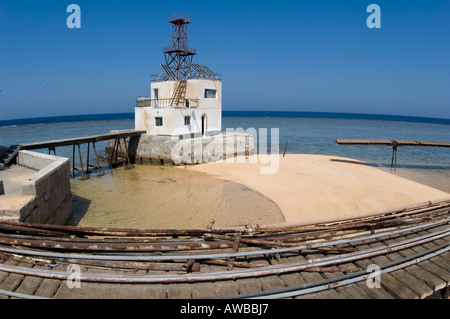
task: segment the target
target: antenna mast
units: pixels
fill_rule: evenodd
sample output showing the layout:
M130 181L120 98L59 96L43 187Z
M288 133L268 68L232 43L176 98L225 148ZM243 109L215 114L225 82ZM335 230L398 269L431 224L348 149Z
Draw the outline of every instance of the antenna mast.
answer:
M163 49L165 54L166 66L170 68L175 76L177 81L188 79L190 70L188 63L191 63L194 55L196 55L196 50L188 46L187 33L187 26L190 22L190 16L188 16L183 13L176 13L169 16L169 21L173 26L171 45Z

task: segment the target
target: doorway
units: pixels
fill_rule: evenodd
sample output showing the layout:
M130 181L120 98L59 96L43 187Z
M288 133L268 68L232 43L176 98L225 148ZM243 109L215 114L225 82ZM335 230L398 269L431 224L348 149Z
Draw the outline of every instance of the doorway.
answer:
M201 118L202 122L201 126L202 130L202 135L203 137L206 133L206 128L207 118L206 114L203 114Z

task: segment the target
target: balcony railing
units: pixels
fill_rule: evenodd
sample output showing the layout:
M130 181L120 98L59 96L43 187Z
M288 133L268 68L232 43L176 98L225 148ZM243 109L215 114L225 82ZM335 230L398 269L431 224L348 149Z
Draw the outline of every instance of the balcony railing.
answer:
M164 108L175 107L194 108L198 107L199 101L198 99L181 99L177 105L172 105L172 103L173 99L169 98L156 99L152 99L148 97L139 97L136 102L137 102L136 106L139 107L145 107Z

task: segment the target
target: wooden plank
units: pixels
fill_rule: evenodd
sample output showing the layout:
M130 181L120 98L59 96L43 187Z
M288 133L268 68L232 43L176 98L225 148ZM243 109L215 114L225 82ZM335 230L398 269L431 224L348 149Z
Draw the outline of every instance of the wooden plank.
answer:
M419 298L423 299L430 295L434 292L434 288L427 285L423 278L418 278L408 272L404 269L398 270L391 273L396 279L404 283L410 289L418 294ZM391 261L396 261L406 257L409 257L415 255L414 251L410 249L406 249L396 252L383 255ZM394 239L385 240L382 244L390 245L397 241L402 240L406 240L406 237L397 237L394 241Z
M385 290L380 287L381 288L377 288L375 287L371 288L367 285L367 281L357 282L355 285L362 289L368 295L370 299L394 299L394 297Z
M340 296L346 299L369 299L371 298L369 294L362 288L359 286L355 284L350 284L350 285L339 287L335 289Z
M239 290L237 285L234 280L221 280L211 283L214 285L215 289L215 293L217 297L221 297L238 295L239 294ZM200 271L211 272L224 271L225 268L223 266L213 265L206 265L204 266L208 266L203 268L203 263Z
M393 299L396 298L392 296L389 292L385 290L383 286L379 288L375 287L371 288L367 285L367 280L359 283L360 286L364 285L365 287L365 292L373 298L376 299ZM359 267L366 269L373 263L371 260L367 259L363 259L355 261L355 264ZM368 245L367 247L362 248L360 249L365 249L370 248Z
M317 272L309 272L303 271L305 272L300 272L301 277L307 282L312 282L321 281L327 279L327 277L323 274L321 274ZM344 297L335 289L331 289L324 291L315 293L316 297L309 296L311 297L309 298L319 298L322 296L327 296L327 298L334 299L340 299L344 298L345 300L345 295ZM305 257L299 255L299 259L303 261L319 258L323 258L325 256L321 254L310 254Z
M444 142L426 141L404 140L392 140L392 141L385 139L338 139L334 141L336 144L345 145L375 145L398 146L417 146L440 147L450 147L450 142Z
M116 139L130 137L134 136L138 136L146 133L145 131L129 130L124 130L117 132L104 134L100 134L91 136L83 137L72 138L56 140L43 141L39 142L28 143L20 145L21 149L24 150L42 149L44 148L65 146L81 144L88 143L93 143L106 140Z
M404 270L399 270L392 273L396 280L400 281L409 289L413 291L417 294L419 298L424 298L432 294L435 289L426 284L423 279L416 278L416 277ZM382 262L395 261L416 254L418 250L421 252L425 251L424 245L420 246L412 247L417 249L407 249L398 251L398 252L387 254L383 256L376 257L378 261L382 260L384 258L388 259ZM396 237L394 241L394 239L388 239L383 241L383 244L387 245L395 243L397 241L406 240L408 236L408 238L413 238L417 236L416 234L411 234L404 237ZM423 232L422 234L426 234L431 232L436 231L436 229L432 229ZM380 243L370 245L372 246L376 246ZM433 243L431 246L435 246Z
M279 277L284 283L286 287L291 286L298 286L306 283L306 281L302 278L298 272L295 272L291 273L287 273L279 275ZM279 262L275 259L271 259L271 264L279 264L291 262L298 262L298 259L295 257L288 257L280 260L280 262Z
M216 290L215 286L208 282L203 282L201 283L195 283L191 284L192 296L193 299L203 299L212 298L216 296Z
M335 288L335 291L342 297L346 299L371 299L370 295L360 286L354 283L355 284L351 284ZM344 276L344 272L324 272L322 275L326 278L334 278ZM351 269L354 268L361 268L351 263L341 264L340 266Z
M447 276L443 274L443 270L442 268L438 266L430 260L428 260L420 263L420 267L424 269L424 270L433 274L439 278L441 278L444 282L448 282L448 276Z
M444 288L446 284L444 280L432 273L424 269L421 265L423 263L419 263L419 264L406 267L404 270L413 276L418 280L424 283L434 291ZM401 250L397 253L402 257L409 257L416 254L417 252L410 248L408 249ZM385 255L392 260L392 256L397 256L393 252L392 254ZM418 247L421 252L425 249L421 246ZM413 235L409 235L406 237L414 237Z
M394 140L392 141L393 145L402 146L416 146L421 145L418 142L410 140Z
M151 284L149 285L134 285L136 288L136 286L141 287L142 293L142 299L165 299L167 298L166 285L162 284ZM160 275L168 273L165 271L149 271L148 274L156 275Z
M16 290L15 292L24 294L33 295L34 295L42 283L43 282L43 278L31 276L26 276L20 285Z
M335 289L331 289L304 295L296 296L295 299L342 299L341 295L338 294ZM318 273L314 272L301 272L297 273L301 279L305 283L312 282L324 280L325 278ZM300 255L293 257L289 257L289 261L302 262L306 261L306 258Z
M232 280L228 280L224 281L218 281L214 283L216 295L218 297L233 296L239 294L239 289L236 283Z
M446 286L446 282L442 279L435 275L430 272L426 271L420 264L418 265L413 265L405 268L405 270L419 280L421 280L427 285L434 291L440 290Z
M450 147L450 142L442 142L424 141L415 141L418 143L422 146L426 146L443 147Z
M69 285L69 281L65 280L61 282L61 283L57 291L54 296L54 298L61 299L99 299L118 298L120 293L126 293L126 285L121 285L120 287L113 283L101 283L80 281L79 283L80 287ZM80 272L88 274L106 274L117 273L117 271L109 269L104 269L88 267L80 267ZM59 265L53 269L55 270L69 272L66 265Z
M441 270L439 276L445 280L446 280L447 284L450 284L450 271L449 269L450 265L447 260L446 260L439 256L438 256L431 258L429 261L435 264L439 267L441 268Z
M183 284L170 285L170 284L166 286L167 296L167 298L172 299L190 299L193 297L192 296L189 284L185 283L181 283Z
M285 288L286 287L284 282L277 276L275 275L271 275L273 276L266 276L261 278L262 289L265 291L268 290L272 290L276 289Z
M407 272L403 270L398 270L393 272L390 274L406 286L413 291L418 295L420 299L423 299L433 293L434 289L431 288L422 281L419 280L415 277Z
M260 281L256 279L252 278L247 278L243 279L237 279L236 282L238 289L240 294L244 294L263 291L262 290L262 286Z
M341 297L335 290L326 290L322 291L309 294L298 296L295 297L295 299L342 299L342 295Z
M385 288L390 294L397 298L404 299L413 299L418 298L418 294L408 287L402 282L400 281L394 276L390 274L382 274L380 279L381 281L381 286ZM380 265L387 264L391 262L387 257L383 256L377 256L369 259L375 264Z
M392 141L385 139L337 139L334 143L345 145L383 145L390 146L393 144Z
M9 291L14 292L17 288L22 282L24 280L25 276L17 274L9 273L0 285L0 289ZM20 263L16 261L12 260L7 260L3 263L6 265L18 266L23 267L29 267L32 265L25 263Z
M167 299L166 285L162 284L142 284L144 285L136 284L113 284L115 289L120 289L120 293L116 294L118 299ZM148 274L157 275L166 274L166 271L151 271L151 272L144 270L140 270L132 274L139 274L144 275Z
M41 284L36 291L34 295L37 296L48 298L53 298L56 293L58 290L60 285L63 282L57 279L53 279L45 278L41 283Z

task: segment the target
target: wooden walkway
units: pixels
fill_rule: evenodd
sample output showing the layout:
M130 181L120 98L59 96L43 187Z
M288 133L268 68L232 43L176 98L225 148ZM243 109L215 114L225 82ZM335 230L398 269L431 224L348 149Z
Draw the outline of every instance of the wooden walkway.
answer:
M338 139L334 142L341 145L378 145L393 146L391 147L398 146L416 146L437 147L450 147L450 142L444 142L424 141L402 140L397 140L375 139Z
M138 138L141 135L146 133L146 131L142 131L130 129L131 130L122 130L105 134L101 134L83 137L72 138L46 141L37 142L22 144L19 146L21 150L48 149L49 155L52 150L56 156L56 147L69 146L73 146L72 169L72 175L75 176L75 171L78 171L82 174L81 179L86 179L89 177L84 173L90 173L89 169L93 168L98 170L98 175L103 175L100 165L95 146L96 142L111 140L115 140L114 146L112 152L108 165L112 166L122 162L124 165L131 166L131 161L129 155L126 139ZM88 144L86 160L86 171L84 168L80 145ZM95 155L96 165L89 165L90 155L90 145L92 144ZM76 168L76 145L78 148L78 154L80 167ZM122 149L121 138L123 141L123 152Z
M450 198L398 208L354 219L310 225L255 225L227 228L214 228L179 230L150 230L39 225L8 222L0 223L0 298L155 298L160 299L183 298L319 298L323 299L350 298L400 299L425 298L436 292L448 293L450 281Z
M107 140L118 139L129 137L138 136L145 134L145 131L131 130L123 130L113 133L101 134L90 136L73 138L53 140L21 144L20 147L22 150L49 149L53 150L54 147L69 146L90 143L94 143Z

